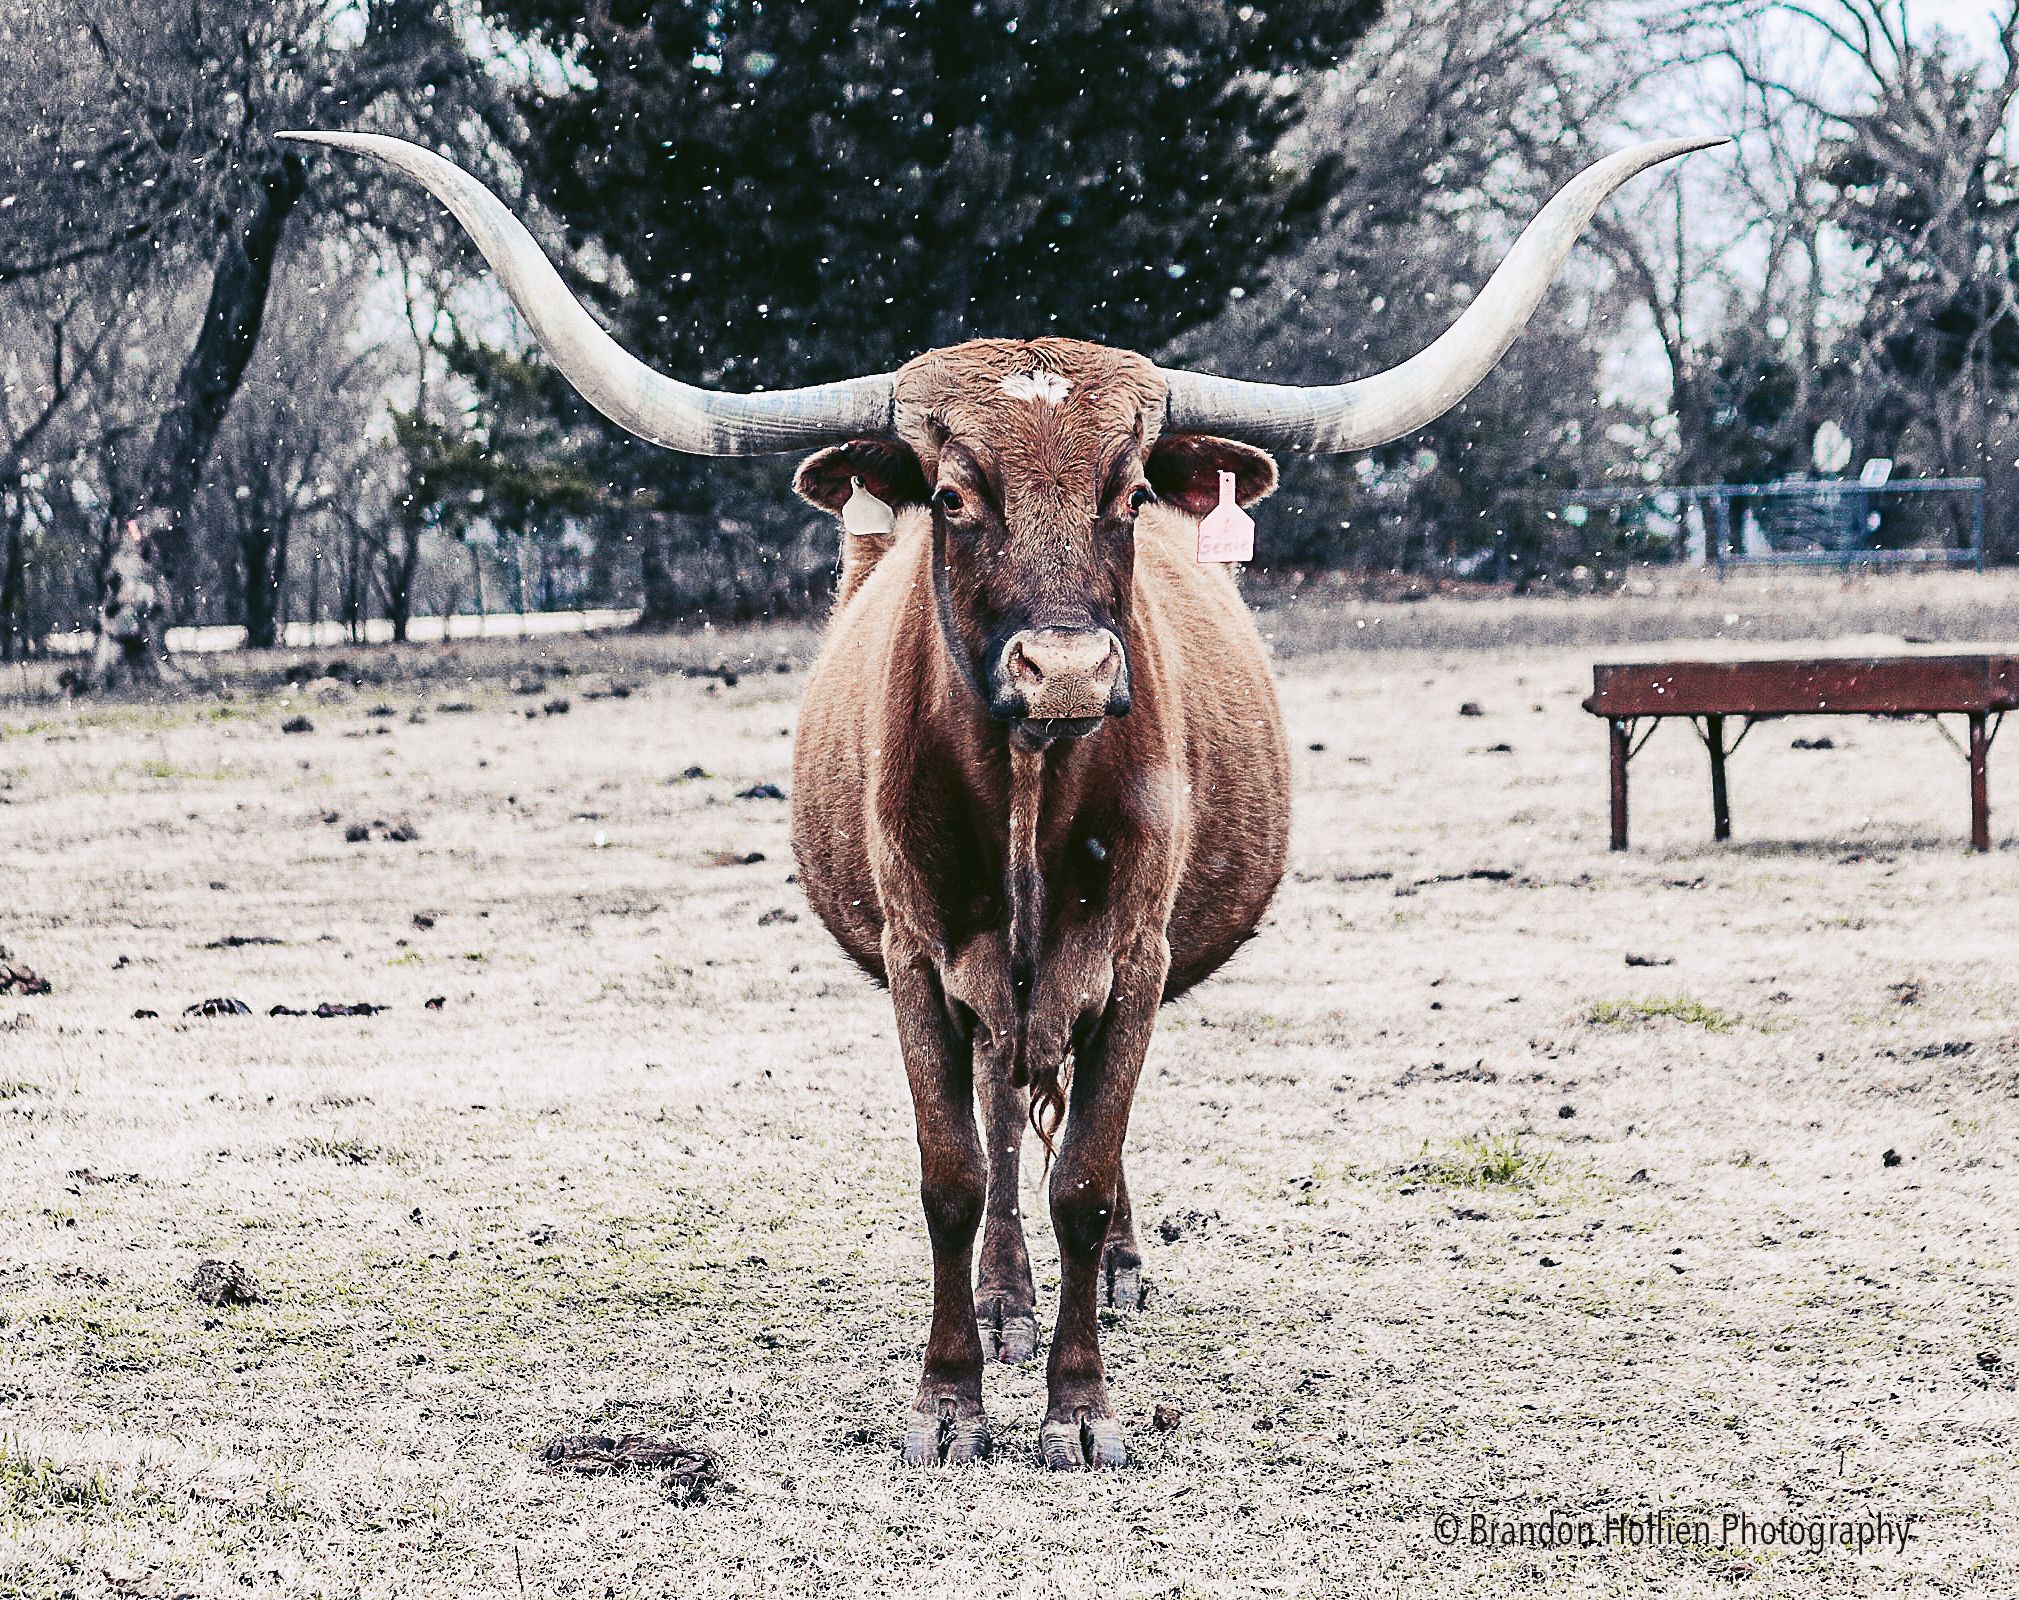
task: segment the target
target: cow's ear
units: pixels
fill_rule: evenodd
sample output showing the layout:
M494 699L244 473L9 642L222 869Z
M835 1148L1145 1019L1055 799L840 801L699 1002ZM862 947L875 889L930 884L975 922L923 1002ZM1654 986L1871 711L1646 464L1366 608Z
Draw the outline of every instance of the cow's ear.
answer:
M1159 437L1149 454L1145 473L1160 499L1195 517L1210 511L1220 501L1219 472L1234 473L1236 498L1243 508L1264 499L1277 485L1277 469L1273 458L1263 450L1229 440L1203 434L1176 434Z
M822 450L807 458L796 471L794 489L802 498L838 516L851 495L854 480L859 477L868 491L892 507L924 504L929 496L920 466L908 446L892 441L860 440Z

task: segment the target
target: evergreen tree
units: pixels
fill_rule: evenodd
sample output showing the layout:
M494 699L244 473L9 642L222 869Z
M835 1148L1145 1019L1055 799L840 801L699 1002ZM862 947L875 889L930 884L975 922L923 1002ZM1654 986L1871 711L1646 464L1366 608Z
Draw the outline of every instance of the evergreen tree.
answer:
M1335 160L1280 168L1273 155L1304 101L1294 92L1303 76L1335 63L1379 9L1379 0L1297 0L1235 8L1158 0L938 3L604 0L482 0L490 21L566 62L569 89L523 96L517 155L533 193L564 220L579 254L576 283L629 348L666 371L720 388L780 387L893 368L923 350L980 335L1073 335L1155 352L1218 311L1308 231L1340 176ZM731 610L764 608L796 592L798 570L767 580L759 561L785 553L790 568L831 547L778 539L781 470L686 461L612 438L599 468L611 483L645 490L641 508L660 534L646 560L649 616L666 621L700 598L723 601L721 573L734 572ZM697 560L716 569L703 594L681 592Z

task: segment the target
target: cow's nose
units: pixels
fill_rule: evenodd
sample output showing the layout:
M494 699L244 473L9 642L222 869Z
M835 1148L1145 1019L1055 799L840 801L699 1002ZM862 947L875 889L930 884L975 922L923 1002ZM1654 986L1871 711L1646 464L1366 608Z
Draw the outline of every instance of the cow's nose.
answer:
M1125 661L1119 640L1111 630L1048 628L1019 632L1005 644L1002 657L1002 678L1019 700L1023 717L1045 720L1099 718L1127 707L1118 703Z

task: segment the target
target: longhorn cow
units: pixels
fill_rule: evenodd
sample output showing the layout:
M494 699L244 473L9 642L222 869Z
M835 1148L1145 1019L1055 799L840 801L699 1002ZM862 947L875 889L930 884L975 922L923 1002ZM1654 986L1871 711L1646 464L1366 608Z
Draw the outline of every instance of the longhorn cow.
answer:
M292 134L368 154L420 181L460 219L550 357L585 398L626 430L673 450L723 457L809 450L794 487L838 516L854 501L875 519L845 536L841 590L798 720L792 805L794 845L807 898L849 958L890 991L915 1112L934 1296L922 1376L902 1434L907 1463L969 1462L988 1453L983 1359L1030 1360L1038 1343L1034 1287L1017 1202L1023 1130L1033 1124L1050 1154L1049 1201L1062 1267L1040 1450L1052 1468L1121 1466L1126 1448L1097 1345L1098 1309L1138 1305L1144 1282L1122 1157L1129 1113L1158 1009L1214 972L1258 929L1284 868L1290 803L1286 740L1262 645L1227 568L1195 559L1196 520L1218 500L1223 473L1244 507L1274 488L1274 450L1338 453L1377 446L1430 423L1480 383L1527 322L1597 206L1637 172L1720 140L1649 143L1596 162L1551 199L1457 323L1402 366L1352 383L1294 388L1161 368L1139 354L1069 339L981 340L922 354L895 372L757 396L707 392L653 371L621 350L569 293L530 235L476 179L434 153L383 135Z

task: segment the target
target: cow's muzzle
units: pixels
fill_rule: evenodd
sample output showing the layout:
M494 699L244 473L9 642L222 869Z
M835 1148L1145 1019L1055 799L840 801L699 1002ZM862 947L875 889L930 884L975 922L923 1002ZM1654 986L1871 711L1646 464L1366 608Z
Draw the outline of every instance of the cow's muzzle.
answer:
M1106 716L1126 714L1130 707L1129 678L1124 650L1115 632L1105 628L1044 628L1020 631L1005 641L995 666L991 711L1001 720L1017 722L1021 731L1045 739L1080 736L1092 731Z

